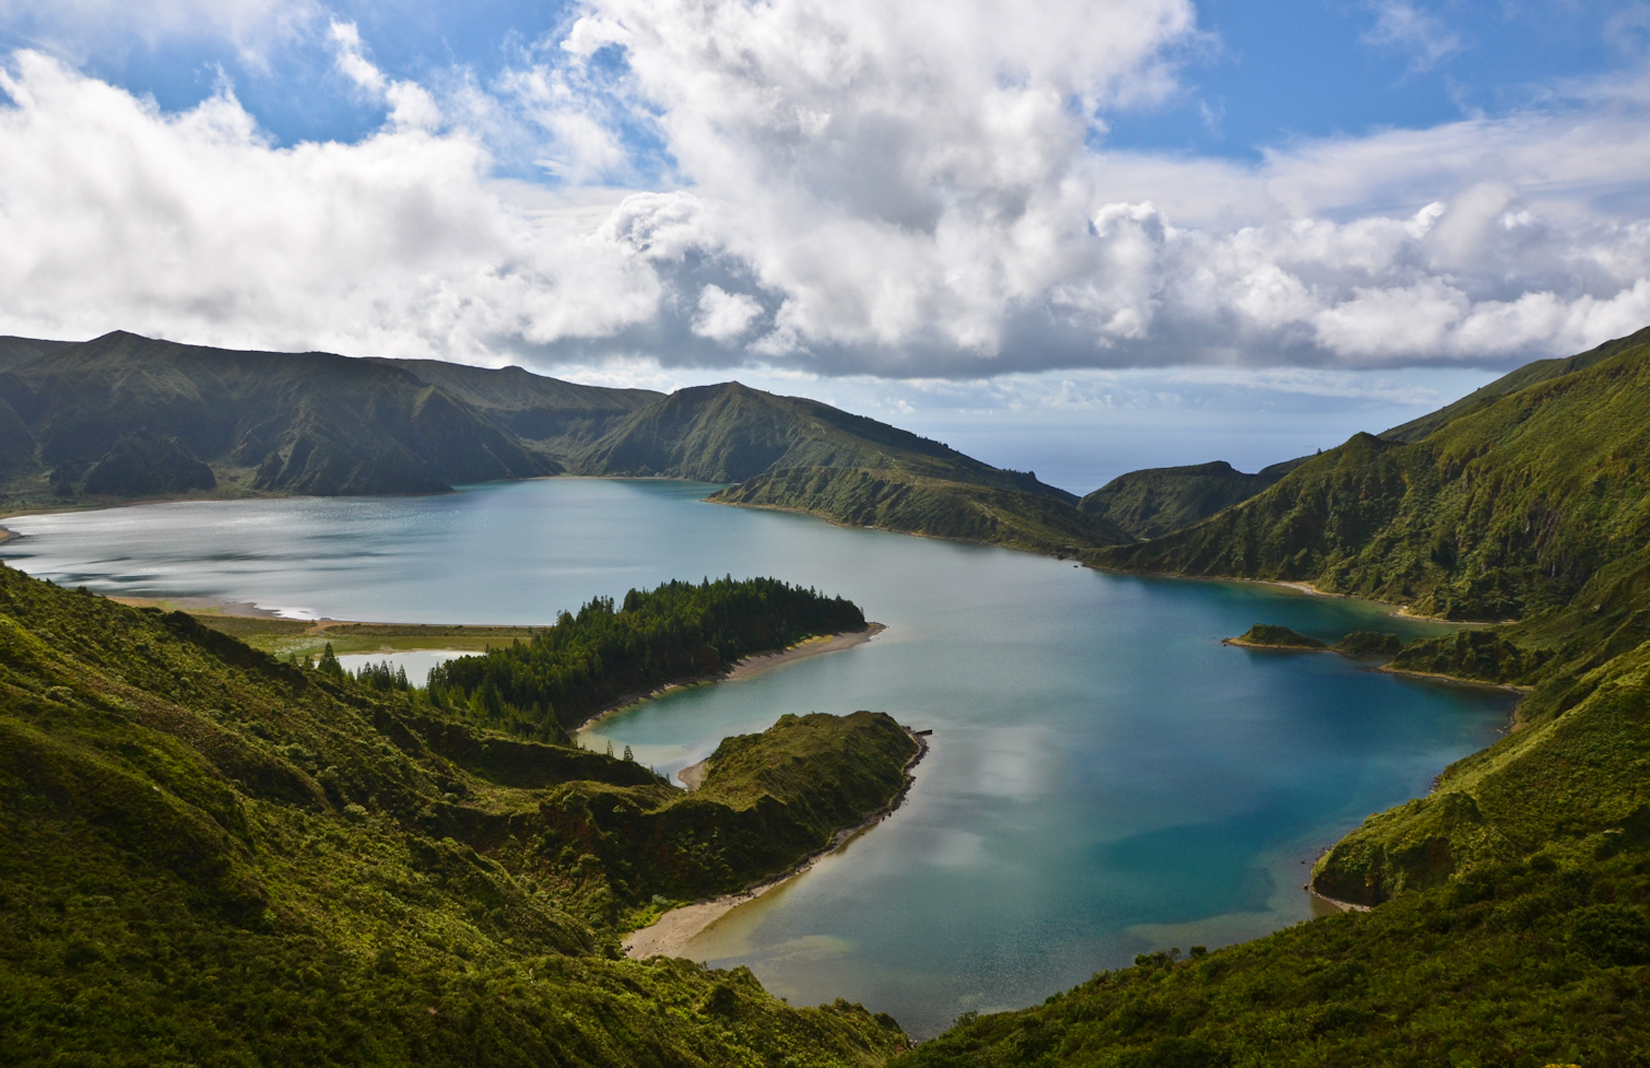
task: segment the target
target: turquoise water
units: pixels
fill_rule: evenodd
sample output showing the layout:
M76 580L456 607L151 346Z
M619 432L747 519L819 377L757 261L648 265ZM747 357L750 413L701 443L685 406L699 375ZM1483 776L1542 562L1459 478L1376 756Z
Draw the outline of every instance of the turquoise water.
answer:
M1147 949L1226 944L1310 917L1303 862L1370 813L1424 792L1443 765L1492 741L1511 709L1505 694L1388 677L1334 655L1251 652L1218 644L1257 622L1281 623L1326 640L1366 627L1415 636L1440 628L1386 616L1383 607L1264 586L1109 576L1029 554L836 527L805 517L703 504L704 486L668 482L555 480L480 487L444 497L169 504L8 520L26 538L0 547L9 563L60 583L134 595L221 597L309 616L410 622L541 623L587 599L675 577L769 574L850 597L889 630L868 644L738 681L680 692L601 723L590 741L632 745L639 759L671 772L706 755L725 734L763 729L783 712L881 710L935 735L907 802L896 814L792 884L732 913L683 951L717 965L749 964L773 992L798 1005L845 997L894 1014L915 1035L933 1034L961 1012L1027 1005Z

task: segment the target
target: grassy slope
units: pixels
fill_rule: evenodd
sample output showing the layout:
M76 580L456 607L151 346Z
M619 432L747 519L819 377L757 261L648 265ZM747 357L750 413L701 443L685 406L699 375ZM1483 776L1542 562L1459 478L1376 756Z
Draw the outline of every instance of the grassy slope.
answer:
M1470 413L1507 394L1584 369L1627 349L1650 342L1650 326L1631 335L1604 343L1592 350L1571 357L1533 361L1439 410L1384 432L1380 437L1405 442L1419 441L1455 418Z
M765 995L747 972L709 972L680 961L631 962L608 957L618 926L650 901L647 889L720 843L729 869L701 882L719 888L756 874L761 864L728 850L721 822L755 810L799 844L769 849L775 871L793 863L830 817L851 823L886 804L905 758L883 717L819 717L823 726L780 726L758 743L778 750L844 747L861 777L827 782L805 773L774 803L755 773L731 776L720 789L739 798L634 860L634 887L564 827L548 799L612 791L661 820L685 799L642 767L590 753L495 738L438 718L413 695L379 694L274 661L181 615L131 609L0 570L0 851L0 1046L8 1063L149 1064L876 1064L903 1038L892 1022L849 1006L794 1010Z
M1090 546L1124 543L1133 539L1105 519L1083 514L1061 500L1020 491L910 475L895 471L844 467L800 467L773 471L710 495L710 500L722 503L784 508L820 515L840 523L995 544L1059 555L1074 554Z
M994 468L928 439L806 399L776 396L733 383L683 390L624 419L573 464L578 473L655 475L737 483L711 497L719 502L783 508L819 515L841 523L983 542L1054 553L1133 540L1106 520L1077 512L1075 496L1040 482L1031 474Z
M548 792L540 811L559 836L598 858L612 880L627 889L629 900L686 902L747 888L795 865L800 859L827 847L838 829L854 826L892 804L905 787L904 765L918 752L915 740L886 714L861 711L844 718L820 714L784 716L770 732L726 739L710 759L710 769L700 789L687 793L669 787L574 783Z
M1239 472L1223 461L1191 466L1135 471L1122 475L1082 499L1078 507L1085 513L1105 518L1136 538L1151 539L1191 526L1274 485L1304 460L1296 460L1272 465L1253 475Z
M850 523L869 517L877 526L1056 552L1130 540L1107 522L1076 514L1076 497L1023 473L997 469L928 439L806 399L775 396L730 382L670 394L579 386L513 368L490 370L424 360L352 359L326 354L251 353L192 347L117 332L81 345L0 338L0 506L18 509L182 495L235 496L254 492L332 494L436 492L455 484L571 472L590 475L671 477L716 482L766 481L740 488L744 496ZM853 470L851 489L815 478L773 477L787 471L822 468Z
M0 374L0 472L13 507L81 499L86 473L126 435L142 433L178 443L189 456L213 464L226 488L327 494L435 491L457 482L555 473L558 465L482 415L402 368L321 353L281 354L230 351L172 344L118 332L85 343L51 349ZM187 488L116 487L113 496L148 496Z
M1314 581L1320 589L1409 602L1421 613L1452 618L1535 618L1582 601L1613 576L1641 570L1650 526L1650 427L1641 414L1650 407L1650 345L1638 345L1572 374L1511 393L1452 421L1421 441L1404 445L1361 434L1340 447L1313 458L1263 494L1200 524L1140 546L1098 551L1092 559L1103 566L1181 573Z

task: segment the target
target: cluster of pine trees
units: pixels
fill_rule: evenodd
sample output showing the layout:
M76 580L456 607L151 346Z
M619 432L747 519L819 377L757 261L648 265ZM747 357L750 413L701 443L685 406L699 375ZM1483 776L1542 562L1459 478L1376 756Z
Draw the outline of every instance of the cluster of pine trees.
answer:
M618 607L612 598L595 598L574 614L562 612L555 626L535 634L531 640L442 663L429 674L429 698L437 705L517 736L551 741L564 740L567 731L627 694L639 694L685 678L718 674L743 657L784 648L810 636L866 629L863 612L852 602L771 578L735 580L730 577L698 583L672 581L649 591L631 590Z

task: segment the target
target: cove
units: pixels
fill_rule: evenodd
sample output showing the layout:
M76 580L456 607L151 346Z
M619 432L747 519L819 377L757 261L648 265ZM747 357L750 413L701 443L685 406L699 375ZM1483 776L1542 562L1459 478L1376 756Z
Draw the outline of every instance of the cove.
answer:
M844 997L893 1014L916 1037L935 1033L962 1012L1024 1006L1150 949L1240 941L1311 916L1303 862L1369 814L1422 793L1445 764L1492 741L1512 708L1508 694L1381 675L1337 656L1241 650L1218 643L1261 621L1330 641L1353 629L1386 629L1410 638L1446 628L1388 616L1385 607L1259 585L1111 576L1025 553L836 527L808 517L703 504L709 486L656 481L551 480L482 486L438 497L190 502L8 519L25 538L0 546L0 557L34 575L107 593L245 601L303 616L407 622L534 624L590 599L677 577L772 575L852 598L888 630L868 644L733 682L681 691L600 722L586 744L631 745L638 758L668 772L703 758L723 735L762 729L784 712L879 710L935 735L904 807L796 881L725 917L682 951L716 965L748 964L772 991L797 1005Z

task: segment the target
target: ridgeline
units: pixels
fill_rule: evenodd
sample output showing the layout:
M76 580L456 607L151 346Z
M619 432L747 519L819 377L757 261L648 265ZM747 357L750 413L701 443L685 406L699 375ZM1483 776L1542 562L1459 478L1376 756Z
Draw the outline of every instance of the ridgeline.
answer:
M786 717L764 734L727 740L704 789L688 796L635 762L493 734L446 715L420 692L278 662L182 614L133 609L0 568L0 1009L0 1059L17 1064L821 1065L880 1065L906 1041L895 1022L846 1003L795 1009L766 994L747 970L711 971L682 960L618 960L618 935L683 897L732 891L782 872L898 797L916 741L884 715Z
M493 370L432 361L235 351L183 345L115 332L82 344L0 337L0 507L13 511L172 497L229 497L271 494L349 495L444 492L459 484L566 474L615 477L659 477L733 484L716 499L810 512L835 521L1063 554L1135 540L1104 518L1078 512L1076 496L1025 473L994 468L935 441L807 399L776 396L732 382L662 393L581 386L511 368Z

